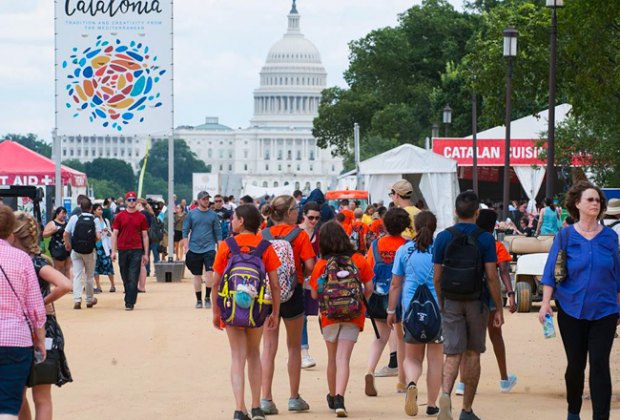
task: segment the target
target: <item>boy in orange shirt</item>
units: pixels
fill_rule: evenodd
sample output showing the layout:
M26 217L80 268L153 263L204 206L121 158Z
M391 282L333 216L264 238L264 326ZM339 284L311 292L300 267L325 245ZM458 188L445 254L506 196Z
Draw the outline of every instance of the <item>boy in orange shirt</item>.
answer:
M369 228L362 220L364 214L361 208L357 208L354 212L355 220L352 225L352 232L350 236L353 245L356 250L364 255L366 254L367 248L366 237L368 233Z
M344 199L340 201L340 206L339 214L344 214L345 218L343 225L346 231L350 236L352 226L354 219L354 212L349 208L349 204L350 204L348 199Z

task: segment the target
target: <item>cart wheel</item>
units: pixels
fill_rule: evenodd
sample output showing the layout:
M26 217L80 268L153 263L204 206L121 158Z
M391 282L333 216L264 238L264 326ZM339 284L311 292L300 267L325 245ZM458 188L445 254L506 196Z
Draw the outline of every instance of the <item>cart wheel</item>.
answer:
M530 312L532 304L532 289L531 285L527 282L518 282L516 285L516 289L515 291L517 308L518 312Z

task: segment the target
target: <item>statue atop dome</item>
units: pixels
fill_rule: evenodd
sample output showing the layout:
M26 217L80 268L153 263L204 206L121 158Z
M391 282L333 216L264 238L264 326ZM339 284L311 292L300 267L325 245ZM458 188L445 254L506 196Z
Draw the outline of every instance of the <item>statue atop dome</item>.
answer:
M292 0L292 8L290 12L290 14L298 14L298 12L296 6L296 0Z

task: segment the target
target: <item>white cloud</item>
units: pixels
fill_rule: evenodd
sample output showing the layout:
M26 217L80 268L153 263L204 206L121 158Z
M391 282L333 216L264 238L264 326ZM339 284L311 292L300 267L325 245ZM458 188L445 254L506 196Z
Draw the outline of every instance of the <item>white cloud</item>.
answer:
M177 125L202 123L205 116L219 116L221 123L234 127L247 125L252 115L252 92L259 84L259 73L270 47L285 33L291 1L282 0L177 0L174 9L175 54L175 121ZM53 88L54 44L53 2L49 0L0 1L0 51L5 59L0 66L0 131L33 132L49 140L54 120ZM362 37L373 29L396 25L398 15L421 0L298 0L297 5L301 18L301 28L306 37L318 47L328 74L328 85L345 85L342 74L348 66L348 42ZM462 0L449 0L460 7Z

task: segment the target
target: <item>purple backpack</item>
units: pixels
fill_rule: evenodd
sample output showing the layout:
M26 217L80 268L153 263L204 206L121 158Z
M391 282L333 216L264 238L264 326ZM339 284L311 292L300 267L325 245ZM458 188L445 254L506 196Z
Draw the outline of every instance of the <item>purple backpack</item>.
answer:
M221 311L221 318L227 325L248 328L261 327L271 311L271 297L268 292L268 282L264 264L262 260L262 255L271 244L263 239L252 253L243 253L233 237L225 239L232 255L227 264L219 287L217 303Z

